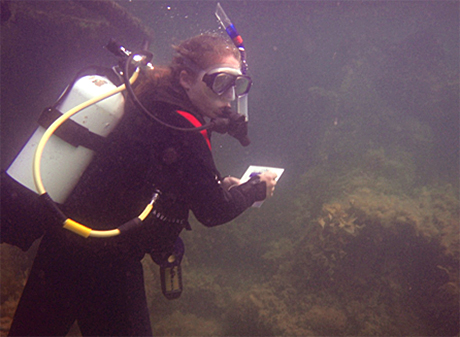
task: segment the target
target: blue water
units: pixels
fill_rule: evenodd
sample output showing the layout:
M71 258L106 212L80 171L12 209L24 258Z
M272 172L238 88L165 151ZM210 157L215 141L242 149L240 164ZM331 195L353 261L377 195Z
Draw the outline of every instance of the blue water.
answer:
M249 73L255 82L249 97L250 147L242 149L234 139L215 135L213 147L220 173L240 176L250 164L286 168L273 197L258 210L250 210L228 226L208 230L193 222L194 231L184 234L187 250L184 268L185 293L179 301L168 302L161 297L156 267L146 260L147 291L151 305L153 327L156 335L458 335L459 192L459 5L458 1L226 1L220 2L244 39L248 57ZM88 8L80 2L48 1L8 1L12 16L2 19L1 50L1 167L5 170L36 126L36 120L42 108L53 103L79 68L92 64L111 66L117 62L103 47L111 36L131 49L138 49L144 36L123 22L123 9L140 21L138 26L152 32L150 49L154 54L153 64L166 64L173 54L170 45L202 32L222 32L214 15L215 1L131 1L116 1L113 12ZM2 269L10 277L2 283L2 302L13 306L3 317L10 315L21 289L12 284L22 283L31 258L3 246ZM19 267L9 261L23 260Z

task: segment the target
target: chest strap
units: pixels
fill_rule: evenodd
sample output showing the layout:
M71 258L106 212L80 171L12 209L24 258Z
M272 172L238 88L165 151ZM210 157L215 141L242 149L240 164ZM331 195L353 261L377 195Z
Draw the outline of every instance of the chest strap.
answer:
M193 126L197 127L201 127L203 125L202 124L196 117L189 113L184 111L178 110L176 110L176 112L188 120ZM210 151L212 150L209 135L207 130L203 130L199 132L203 135L203 136L207 144Z

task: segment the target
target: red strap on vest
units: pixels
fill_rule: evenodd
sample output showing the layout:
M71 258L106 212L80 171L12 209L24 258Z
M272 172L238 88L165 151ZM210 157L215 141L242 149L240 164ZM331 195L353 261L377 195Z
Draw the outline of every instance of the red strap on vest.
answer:
M188 120L193 126L197 127L201 127L202 125L200 121L194 116L191 114L187 112L179 110L176 110L176 112ZM203 135L203 136L206 141L208 146L210 150L212 150L211 145L211 144L207 130L203 130L199 132Z

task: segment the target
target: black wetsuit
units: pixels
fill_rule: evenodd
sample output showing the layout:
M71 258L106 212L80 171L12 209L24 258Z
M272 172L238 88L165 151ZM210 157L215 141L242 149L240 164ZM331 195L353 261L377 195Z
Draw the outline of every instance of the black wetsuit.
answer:
M145 292L141 260L146 253L170 253L182 229L190 227L187 220L190 209L199 221L207 226L215 226L232 220L255 202L265 198L265 184L256 179L226 191L220 186L221 178L215 166L206 136L202 133L176 131L160 125L131 108L116 130L109 135L104 151L98 154L63 207L67 216L94 229L112 229L139 215L149 201L155 189L161 190L161 196L155 204L154 214L149 215L141 228L114 238L84 238L59 227L46 233L42 240L10 331L11 336L65 335L76 318L84 336L147 336L152 334ZM151 108L160 119L175 126L192 127L191 122L177 111L186 111L203 124L202 118L194 112L193 107L184 94L170 90L163 90L152 96L145 104Z

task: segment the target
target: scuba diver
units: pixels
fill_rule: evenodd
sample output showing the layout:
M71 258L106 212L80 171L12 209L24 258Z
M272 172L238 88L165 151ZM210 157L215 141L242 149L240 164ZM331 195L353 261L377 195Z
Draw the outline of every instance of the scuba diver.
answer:
M138 101L163 123L159 123L140 111L139 106L128 99L124 115L118 126L111 132L69 197L60 207L73 218L101 230L113 228L115 224L126 223L141 211L154 192L158 195L151 212L142 225L121 235L108 238L84 238L62 228L47 230L41 242L26 285L16 311L9 336L65 336L76 320L83 336L152 336L141 261L145 254L149 254L162 268L162 277L179 264L184 248L179 235L183 229L191 230L188 220L190 210L199 222L209 227L227 223L242 213L254 203L272 197L276 182L276 174L269 171L251 177L249 181L242 183L235 177L222 177L215 166L211 150L211 128L200 128L212 121L217 132L226 132L238 138L243 145L248 143L240 124L220 122L241 120L236 112L231 109L231 102L248 92L251 86L251 79L242 72L243 63L240 52L231 41L218 34L204 34L190 38L174 47L175 55L170 65L141 72L133 87ZM162 284L164 294L169 298L177 298L179 294ZM199 128L200 132L184 132L188 128Z

